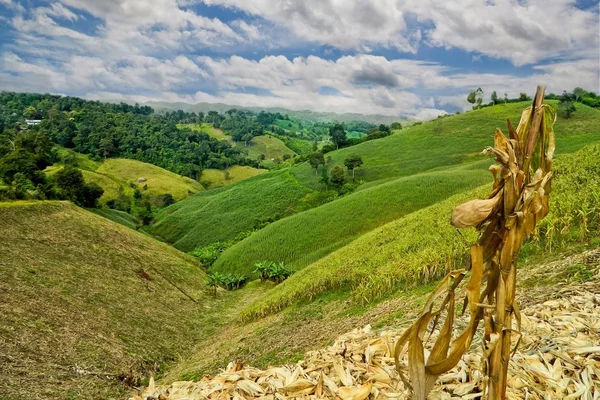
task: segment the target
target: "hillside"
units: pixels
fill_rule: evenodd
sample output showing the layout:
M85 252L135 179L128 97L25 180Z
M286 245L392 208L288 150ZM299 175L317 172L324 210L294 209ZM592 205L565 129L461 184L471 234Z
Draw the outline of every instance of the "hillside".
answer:
M518 124L522 111L530 105L527 101L498 105L442 118L401 130L386 138L366 142L359 145L341 149L327 154L332 160L326 167L330 169L337 165L343 166L344 159L353 154L361 155L364 165L355 172L357 180L374 181L399 176L407 176L435 168L449 166L483 159L479 154L490 142L490 137L497 128L506 129L506 120L508 116L514 125ZM600 140L600 110L578 104L577 112L572 115L570 119L558 118L555 127L558 155L575 151L587 144ZM303 164L293 168L294 173L302 184L314 188L319 188L319 178L309 164ZM556 105L554 101L547 102Z
M473 242L476 236L474 230L458 230L450 225L449 218L454 207L470 199L485 198L489 192L489 184L473 191L457 195L389 223L362 236L348 245L323 258L300 271L272 290L261 300L247 309L245 313L246 317L256 317L280 310L296 301L310 299L327 292L339 290L349 291L355 299L372 301L391 294L400 288L433 280L453 269L460 268L468 248L467 244ZM600 229L600 205L597 200L600 192L600 145L593 145L585 148L574 154L564 156L555 162L555 177L551 202L550 214L540 223L535 240L524 247L522 256L554 250L570 246L577 242L598 246Z
M203 170L200 179L201 184L208 189L213 189L234 184L249 178L268 172L266 169L259 169L248 166L233 166L224 170L208 169Z
M82 171L86 182L94 182L104 189L104 193L100 200L102 204L115 199L122 192L132 199L134 191L133 185L144 194L150 197L155 197L163 194L170 193L176 201L182 200L191 194L205 190L202 185L190 178L178 175L172 172L154 165L131 159L109 158L102 161L94 161L88 156L80 154L68 149L59 148L59 154L62 160L69 156L71 163ZM46 172L51 175L57 172L63 166L63 160L53 166L47 168ZM145 178L145 182L138 182L138 178Z
M256 262L266 260L284 262L295 269L304 267L354 240L359 236L386 223L445 199L450 196L481 185L490 180L485 167L478 170L433 172L401 178L359 191L322 206L294 215L271 224L225 251L213 267L217 271L252 273Z
M300 185L289 171L275 171L256 176L233 185L222 188L199 193L181 202L175 204L163 210L157 215L155 224L150 228L150 233L172 244L179 249L186 252L211 243L235 239L240 234L245 235L262 224L292 214L302 198L311 191Z
M327 153L326 158L331 157L332 161L325 166L329 169L342 162L350 154L360 154L365 164L356 170L356 179L367 182L357 188L357 193L387 182L431 170L443 171L449 168L461 168L465 170L483 168L490 163L487 158L479 155L482 149L490 144L490 138L497 127L504 127L506 114L516 122L522 111L530 103L512 103L482 109L459 115L447 117L401 130L392 136ZM191 198L162 212L156 219L157 227L151 231L170 243L177 243L178 248L188 251L195 247L219 241L226 241L249 229L253 225L241 219L227 219L227 230L217 229L218 234L212 236L205 221L219 221L219 213L234 215L238 213L237 209L213 208L204 208L203 196ZM558 155L573 152L586 145L600 140L600 111L578 104L578 111L569 119L559 118L555 126ZM231 206L244 207L246 215L259 215L263 221L276 220L293 212L294 207L288 208L289 212L282 214L280 208L271 206L272 193L270 174L266 174L252 182L252 191L248 192L242 182L228 187L236 197ZM286 193L286 204L300 204L307 192L325 190L314 170L306 163L288 169L297 179L296 186L302 189L292 193ZM341 241L334 238L330 243L317 245L308 252L314 255L298 254L292 257L307 257L306 262L312 261L318 254L324 255L338 247ZM285 230L275 233L275 227L268 227L269 231L261 232L246 239L256 244L260 238L270 237L290 241ZM335 213L338 208L334 205L339 199L323 207L333 213L315 212L325 221L335 221L340 217ZM290 249L277 245L280 250L270 250L268 254L293 254L296 244L291 244ZM300 216L287 223L281 222L277 225L287 229L302 221L309 221ZM383 212L380 220L368 224L372 227L379 226L390 220ZM381 188L376 197L391 198L383 192L395 185L389 185ZM251 260L258 258L259 254L251 252L250 247L244 248L253 255ZM233 256L233 250L231 259L241 260L241 256ZM179 240L188 234L185 244ZM356 232L344 237L348 241ZM295 232L314 228L298 228ZM367 208L367 202L359 207ZM303 239L302 243L314 243ZM321 250L331 245L330 250ZM242 261L235 261L238 266ZM237 246L244 246L243 242Z
M126 379L129 384L138 384L140 378L170 362L189 347L200 333L201 327L198 321L204 310L204 298L202 292L205 276L190 258L167 245L65 202L37 202L0 203L0 341L1 352L0 385L0 398L19 399L124 398L127 388L119 382Z

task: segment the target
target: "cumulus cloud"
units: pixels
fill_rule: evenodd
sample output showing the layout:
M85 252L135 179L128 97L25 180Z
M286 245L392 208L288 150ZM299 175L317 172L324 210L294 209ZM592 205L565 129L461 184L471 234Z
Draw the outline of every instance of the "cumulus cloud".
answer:
M369 50L369 45L381 45L395 48L408 52L415 52L418 44L419 34L418 30L412 31L407 31L403 11L396 6L396 0L369 0L357 1L335 0L314 0L292 1L268 0L257 1L237 0L204 0L205 4L233 7L266 19L280 26L291 30L299 39L333 46L344 49L350 49Z

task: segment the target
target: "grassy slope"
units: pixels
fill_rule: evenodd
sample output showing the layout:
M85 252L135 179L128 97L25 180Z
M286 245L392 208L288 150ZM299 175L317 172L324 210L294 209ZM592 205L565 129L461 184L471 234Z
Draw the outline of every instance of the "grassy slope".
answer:
M251 178L234 185L197 194L162 211L156 218L156 222L149 231L153 234L185 251L191 251L197 247L220 241L224 241L234 238L239 234L253 229L255 223L277 216L292 215L295 205L310 191L299 184L289 171L276 171Z
M297 269L305 266L347 244L361 235L375 228L421 208L431 205L452 195L481 185L489 180L489 173L484 169L469 171L448 171L428 173L401 178L357 192L330 203L276 222L259 231L225 251L213 268L220 271L252 273L256 262L264 260L281 261Z
M18 202L0 204L0 336L1 360L0 377L0 397L13 399L124 398L123 389L120 383L91 375L77 377L74 368L79 367L93 373L119 374L128 372L141 373L157 364L165 363L188 349L199 329L196 319L204 313L202 289L206 277L190 258L167 245L65 202ZM173 284L201 302L196 304L182 294Z
M191 193L195 193L204 190L203 186L192 179L178 175L172 172L151 164L129 159L116 159L110 158L103 161L93 161L87 156L68 149L60 148L58 153L62 158L69 153L75 157L77 167L83 172L86 182L94 182L103 188L105 192L101 199L102 203L116 198L121 190L128 196L133 197L133 190L129 183L134 183L141 191L145 184L148 187L144 194L155 196L170 192L177 201L185 198ZM63 167L60 163L47 168L45 172L51 176ZM146 178L147 182L141 183L136 182L141 177Z
M356 178L368 181L357 192L406 176L430 170L442 170L458 164L468 172L470 163L477 167L489 163L488 159L478 155L483 148L491 144L491 139L496 128L505 126L504 118L508 115L516 121L528 103L513 103L475 111L434 121L405 129L387 138L371 141L349 148L327 153L334 160L326 167L330 168L349 154L357 153L363 157L365 165L356 171ZM177 245L182 249L191 250L194 243L201 244L230 239L249 228L248 221L226 218L227 230L217 229L218 234L211 240L209 227L204 220L221 226L219 213L224 213L223 207L203 208L204 201L189 199L158 216L157 221L160 228L154 232L173 244L188 234L190 239ZM600 111L578 104L578 110L570 120L559 119L556 125L558 154L575 151L588 143L600 140ZM261 179L248 186L239 187L243 182L229 186L229 190L236 192L236 199L232 206L245 208L246 216L260 215L261 219L273 218L277 214L282 215L281 209L269 204L273 196L270 179ZM307 163L290 168L302 186L314 189L323 189L323 185L318 183L318 177ZM286 194L286 203L297 204L305 194L304 189ZM326 220L335 220L336 215L327 215ZM239 212L226 209L226 214ZM175 214L170 215L173 210L182 210ZM224 232L233 236L224 238ZM336 209L332 206L328 206L331 211ZM248 187L252 188L252 192L246 191ZM260 202L262 196L266 201ZM198 199L205 198L202 194ZM285 236L283 231L279 236Z
M490 145L490 140L497 127L506 132L506 124L505 120L508 116L514 124L518 124L522 110L531 104L526 102L484 108L459 115L452 116L404 129L389 137L338 150L327 154L333 161L327 165L328 170L336 165L343 165L343 160L351 154L360 154L365 165L356 170L356 178L366 181L372 181L399 176L406 176L432 169L480 159L478 155L485 147ZM578 103L578 111L568 120L559 117L555 127L557 134L557 154L575 151L584 145L600 139L600 111ZM318 179L308 163L293 168L301 183L314 188L319 187Z
M204 186L210 189L218 188L234 184L243 180L268 172L268 170L255 168L248 166L242 166L236 165L224 170L209 169L203 170L200 180Z
M451 269L460 268L467 250L467 243L472 243L476 237L473 229L459 231L448 224L452 209L460 203L475 198L484 198L490 191L489 187L482 187L471 192L460 194L427 208L422 209L365 234L353 242L295 274L286 281L269 292L262 300L248 308L245 313L246 317L262 316L281 309L300 299L309 299L329 291L342 289L351 291L356 299L367 302L390 294L400 288L429 281L439 277ZM545 238L548 232L552 232L552 246L560 247L575 241L598 241L600 226L600 145L594 145L556 160L555 175L551 200L551 212L539 225L538 234ZM530 246L524 253L536 245L541 253L546 249L542 242ZM586 214L586 225L582 224L582 214Z
M187 197L191 193L195 193L203 190L203 187L197 182L192 179L182 176L153 165L134 160L126 159L107 159L95 172L111 177L128 185L133 183L140 187L147 185L148 189L143 192L145 193L154 196L170 192L177 201ZM145 178L147 181L143 183L138 183L138 178Z

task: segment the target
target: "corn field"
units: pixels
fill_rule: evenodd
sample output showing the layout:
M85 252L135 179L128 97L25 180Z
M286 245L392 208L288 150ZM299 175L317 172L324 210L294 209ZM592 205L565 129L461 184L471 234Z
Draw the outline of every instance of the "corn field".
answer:
M421 315L396 343L395 354L397 366L405 385L411 388L414 399L425 400L440 375L449 371L456 366L468 349L482 321L484 329L484 370L487 376L487 397L494 400L505 399L508 368L514 337L520 337L521 317L516 301L517 261L520 250L526 238L534 231L536 224L548 214L552 174L552 159L555 149L553 128L555 117L554 109L543 104L544 88L538 87L532 106L524 110L517 129L507 120L509 139L498 128L494 137L494 147L488 147L483 153L495 155L498 164L489 168L493 178L493 191L487 200L474 200L454 208L451 223L458 228L476 227L480 233L479 240L471 248L471 262L467 269L453 271L442 280L429 297ZM452 340L456 308L456 291L469 273L470 277L466 285L463 312L469 312L469 323L458 337ZM441 330L426 360L425 355L425 335L431 325L433 330L443 318ZM408 379L398 360L408 353ZM516 321L517 330L513 330L513 317ZM441 303L436 309L436 303L441 299Z

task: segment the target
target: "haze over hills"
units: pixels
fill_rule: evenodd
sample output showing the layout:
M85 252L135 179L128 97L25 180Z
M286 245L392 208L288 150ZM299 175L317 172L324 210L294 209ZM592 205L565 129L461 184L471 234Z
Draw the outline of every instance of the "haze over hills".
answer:
M179 102L171 103L167 102L149 101L140 104L150 106L158 111L171 111L182 110L188 112L200 112L207 113L210 111L214 111L222 113L228 110L233 109L247 110L255 112L265 111L266 112L286 114L293 118L301 120L307 120L319 122L329 122L334 121L341 122L363 121L378 125L383 124L389 125L395 122L410 123L415 120L400 116L396 117L392 116L376 114L342 113L313 111L309 110L294 110L278 107L252 107L219 103L198 103L194 104ZM108 102L119 103L124 100L114 100L109 99ZM129 101L124 101L130 104L135 104L135 102ZM443 115L446 113L441 111L439 115Z

